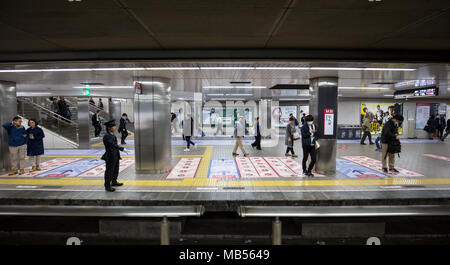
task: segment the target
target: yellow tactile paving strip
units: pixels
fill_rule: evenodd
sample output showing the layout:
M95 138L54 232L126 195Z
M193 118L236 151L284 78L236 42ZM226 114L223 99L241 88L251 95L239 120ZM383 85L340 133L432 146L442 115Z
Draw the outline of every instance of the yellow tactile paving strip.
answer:
M300 187L323 186L360 186L405 185L439 185L450 184L450 178L410 178L392 177L380 179L351 179L327 180L313 179L285 180L281 179L277 180L246 180L240 179L226 180L212 179L208 178L209 167L213 146L200 146L205 148L204 154L200 155L173 155L173 157L203 157L195 178L191 179L173 180L120 180L127 186L138 186L146 187L150 186L159 187L163 186L178 187ZM84 179L80 177L72 178L50 179L35 178L31 179L4 178L0 180L0 185L34 185L57 186L103 186L103 180ZM54 156L43 156L46 157L101 157L98 155L66 155ZM134 157L134 155L125 155L121 157Z

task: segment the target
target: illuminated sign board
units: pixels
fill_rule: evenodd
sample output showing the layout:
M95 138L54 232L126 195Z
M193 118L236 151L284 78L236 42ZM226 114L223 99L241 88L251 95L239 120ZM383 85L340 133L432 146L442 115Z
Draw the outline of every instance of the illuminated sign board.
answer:
M413 89L397 91L394 94L394 99L414 98L427 97L437 96L439 93L439 88L437 87L429 87L425 88Z

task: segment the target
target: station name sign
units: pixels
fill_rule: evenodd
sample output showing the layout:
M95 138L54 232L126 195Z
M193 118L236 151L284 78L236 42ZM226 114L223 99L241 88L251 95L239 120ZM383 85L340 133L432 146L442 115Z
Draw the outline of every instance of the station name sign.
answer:
M439 93L439 88L434 86L435 87L430 87L415 89L411 89L398 91L394 93L394 99L416 98L425 97L430 97L437 96Z

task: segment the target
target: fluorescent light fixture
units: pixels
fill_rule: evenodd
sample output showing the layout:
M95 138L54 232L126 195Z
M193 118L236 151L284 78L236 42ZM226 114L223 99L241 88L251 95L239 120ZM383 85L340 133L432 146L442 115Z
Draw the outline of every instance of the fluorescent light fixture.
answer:
M395 95L391 94L393 95L384 95L384 97L393 97Z
M245 88L243 89L248 88L266 88L266 86L204 86L201 88L206 89L234 89L232 88L240 89Z
M256 70L306 70L310 69L310 67L255 67Z
M85 68L66 68L44 69L0 69L0 73L17 73L40 72L65 72L88 71L157 71L190 70L334 70L357 71L414 71L417 69L411 68L391 68L361 67L287 67L283 66L277 67L242 67L236 66L238 67L117 67Z
M200 67L200 70L251 70L255 69L255 67Z
M209 100L220 101L228 100L231 101L245 101L249 99L241 98L213 98Z
M147 70L157 71L158 70L164 70L162 71L167 70L200 70L200 68L198 67L150 67L148 68L144 68Z
M371 67L310 67L310 70L333 70L352 71L414 71L417 69L411 68L381 68Z
M342 94L338 94L338 97L342 97L343 95Z
M110 89L126 89L135 88L132 86L92 86L86 85L88 86L76 86L72 88L77 89L83 89L87 88L92 89L99 89L103 88Z
M219 93L215 94L207 94L207 96L222 96L226 95L222 93Z
M351 89L368 90L390 90L390 88L382 87L338 87L338 89Z
M253 94L226 94L226 96L253 96Z

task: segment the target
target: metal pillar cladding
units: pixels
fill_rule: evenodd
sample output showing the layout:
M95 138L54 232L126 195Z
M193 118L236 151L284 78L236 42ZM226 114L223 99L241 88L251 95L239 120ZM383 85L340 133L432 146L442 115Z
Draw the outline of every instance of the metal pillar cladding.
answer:
M13 117L17 115L16 82L2 81L0 79L0 124L3 124L7 122L12 121ZM5 169L10 169L10 159L8 143L8 137L7 132L2 126L0 129L0 170Z
M88 98L83 97L79 97L77 100L77 111L78 117L77 121L79 126L78 127L78 141L79 145L78 148L81 149L89 149L90 147L90 131L91 121L89 113L89 103Z
M119 123L122 114L121 111L121 103L120 99L114 98L110 98L109 100L108 109L111 119L115 119L117 124Z
M171 166L171 141L170 108L170 79L159 77L140 77L135 82L134 112L135 132L135 164L136 172L143 173L159 173L168 172Z
M316 171L320 173L333 173L336 171L337 125L337 109L338 87L338 77L318 77L310 80L310 90L311 98L309 104L309 112L314 118L314 123L317 127L320 147L317 151L317 161L315 167Z

